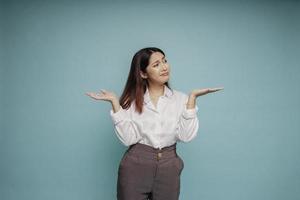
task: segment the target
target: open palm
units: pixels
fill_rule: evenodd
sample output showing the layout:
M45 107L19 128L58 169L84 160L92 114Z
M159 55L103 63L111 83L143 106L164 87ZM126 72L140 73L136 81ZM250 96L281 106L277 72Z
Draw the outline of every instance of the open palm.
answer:
M99 100L110 101L110 102L117 98L116 94L112 92L104 90L105 89L101 89L101 92L100 93L90 92L86 92L85 94L96 100Z
M219 87L217 88L213 88L197 89L193 90L191 93L196 97L208 94L209 93L215 92L221 90L225 88L223 87Z

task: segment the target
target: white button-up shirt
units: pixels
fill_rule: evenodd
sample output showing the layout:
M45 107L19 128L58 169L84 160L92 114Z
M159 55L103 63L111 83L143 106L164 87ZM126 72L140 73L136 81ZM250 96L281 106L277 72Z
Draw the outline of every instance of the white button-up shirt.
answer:
M198 108L196 104L194 109L187 109L186 106L188 99L188 95L179 91L173 89L171 90L165 85L164 91L164 95L159 97L156 109L151 100L148 88L146 90L144 97L143 113L139 114L135 109L135 101L133 101L128 109L124 109L120 106L120 110L114 113L112 108L110 111L110 115L114 124L114 130L117 136L126 147L136 143L140 143L161 149L161 148L172 145L177 141L188 142L196 137L199 126L199 121L197 115Z

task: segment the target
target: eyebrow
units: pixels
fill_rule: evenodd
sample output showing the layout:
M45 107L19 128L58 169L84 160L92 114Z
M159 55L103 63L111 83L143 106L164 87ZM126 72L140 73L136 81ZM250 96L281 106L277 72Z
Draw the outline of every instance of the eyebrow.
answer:
M160 61L158 60L154 62L153 61L152 65ZM161 58L164 59L166 57L164 56Z

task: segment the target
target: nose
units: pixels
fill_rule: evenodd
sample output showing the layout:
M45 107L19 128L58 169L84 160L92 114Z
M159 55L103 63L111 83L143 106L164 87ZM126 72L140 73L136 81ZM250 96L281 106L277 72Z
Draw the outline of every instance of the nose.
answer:
M162 67L165 71L167 68L167 64L166 63L162 63Z

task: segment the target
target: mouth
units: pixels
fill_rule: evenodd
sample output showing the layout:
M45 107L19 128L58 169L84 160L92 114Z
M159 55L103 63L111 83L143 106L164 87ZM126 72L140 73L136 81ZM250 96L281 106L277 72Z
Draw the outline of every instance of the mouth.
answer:
M168 71L167 73L161 74L161 76L165 76L169 75Z

